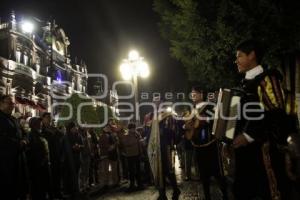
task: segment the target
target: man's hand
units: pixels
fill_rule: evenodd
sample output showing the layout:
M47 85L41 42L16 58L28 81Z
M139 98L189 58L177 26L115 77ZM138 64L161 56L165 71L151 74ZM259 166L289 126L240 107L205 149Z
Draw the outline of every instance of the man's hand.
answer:
M237 148L248 145L249 143L246 138L242 133L241 135L239 135L234 139L233 143L233 147L236 148Z

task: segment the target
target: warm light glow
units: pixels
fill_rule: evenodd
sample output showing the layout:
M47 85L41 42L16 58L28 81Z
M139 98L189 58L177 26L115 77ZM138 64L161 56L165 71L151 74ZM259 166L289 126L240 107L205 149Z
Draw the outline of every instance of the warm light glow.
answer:
M146 78L148 77L150 73L149 71L149 67L147 63L145 62L141 62L138 66L138 70L137 68L138 73L142 78Z
M34 26L31 22L27 21L24 21L21 26L23 32L26 33L32 33L33 32Z
M177 112L176 114L175 110L172 109L172 107L167 107L166 110L166 112L170 113L175 116L177 116Z
M292 137L290 135L287 139L287 142L290 144L292 144Z
M133 50L129 52L128 56L129 60L137 60L139 57L139 53L135 50Z
M122 76L124 80L130 80L134 77L135 77L139 76L143 78L147 78L148 77L150 73L148 64L145 62L144 62L142 57L139 57L139 53L137 51L133 50L129 52L128 59L124 60L120 67L120 71Z
M121 64L120 68L121 74L124 80L130 80L132 77L133 72L131 67L128 63L125 63Z
M167 112L171 113L172 112L172 108L171 107L167 107L166 111L167 109Z

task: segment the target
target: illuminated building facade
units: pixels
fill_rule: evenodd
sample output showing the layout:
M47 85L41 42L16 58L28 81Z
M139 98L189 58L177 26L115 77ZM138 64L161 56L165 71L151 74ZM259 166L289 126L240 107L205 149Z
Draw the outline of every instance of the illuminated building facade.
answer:
M54 96L68 96L73 93L82 93L86 96L87 82L87 67L84 62L72 64L68 47L70 43L62 28L61 28L53 22L46 22L40 27L34 27L26 21L21 20L17 20L15 14L12 12L9 20L0 23L0 93L5 94L11 94L16 104L16 108L15 112L19 112L23 114L39 115L43 111L51 111L51 105L56 101L60 101Z

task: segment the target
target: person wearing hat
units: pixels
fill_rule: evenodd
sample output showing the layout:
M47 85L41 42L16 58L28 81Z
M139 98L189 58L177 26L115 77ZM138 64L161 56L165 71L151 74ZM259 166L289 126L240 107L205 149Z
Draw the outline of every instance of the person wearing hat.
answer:
M150 115L150 119L148 119L152 121L156 116L159 122L158 126L160 137L160 152L161 156L162 176L158 179L162 178L162 183L157 183L157 187L159 192L158 200L167 200L166 191L166 179L168 179L171 186L173 190L172 200L178 200L181 193L180 189L178 187L172 156L172 151L174 150L175 138L175 132L176 122L172 115L172 112L168 111L166 107L161 107L162 99L154 98L153 102L156 106L156 110ZM152 134L152 126L150 126L150 134ZM159 113L155 113L158 109ZM149 148L148 150L148 156L149 154Z

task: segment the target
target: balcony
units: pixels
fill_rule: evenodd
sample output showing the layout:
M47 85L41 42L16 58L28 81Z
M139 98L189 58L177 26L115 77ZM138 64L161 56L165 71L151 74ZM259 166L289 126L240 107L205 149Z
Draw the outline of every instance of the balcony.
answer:
M54 81L52 85L51 86L51 90L56 93L61 94L65 94L69 92L68 87L67 85L59 83L55 81Z
M9 23L3 23L1 24L0 25L0 30L5 29L7 29L9 27Z
M42 84L47 85L47 77L39 74L34 70L30 67L22 64L21 63L17 63L13 61L9 60L9 64L8 66L9 70L14 71L12 72L16 73L28 76L28 77L32 78L32 79L42 83Z
M37 78L36 77L36 73L33 69L28 66L9 60L9 70L14 71L16 73L22 74L32 78L33 79Z

